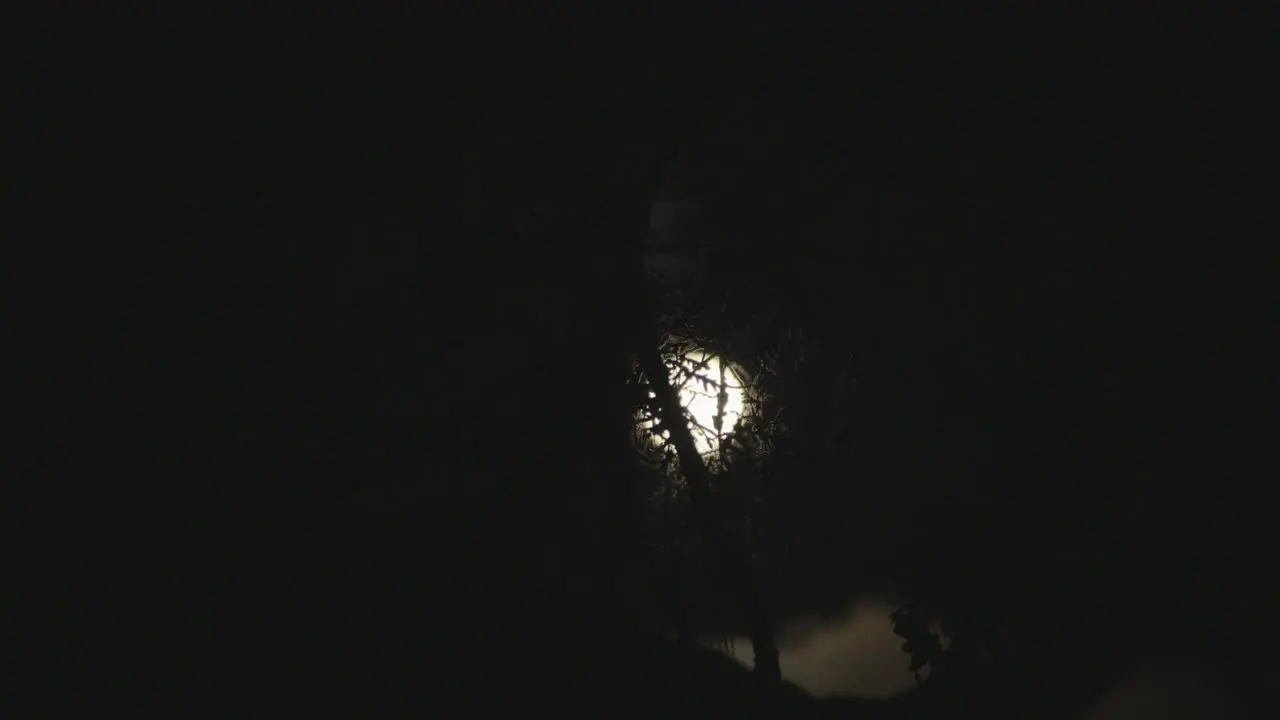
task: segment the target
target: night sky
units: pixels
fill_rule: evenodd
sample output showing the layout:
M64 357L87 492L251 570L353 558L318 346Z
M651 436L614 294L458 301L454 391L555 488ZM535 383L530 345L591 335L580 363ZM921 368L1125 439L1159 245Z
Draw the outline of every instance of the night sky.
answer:
M19 600L5 627L6 677L61 715L116 705L167 717L432 711L517 698L528 707L671 713L693 695L709 717L752 711L733 664L680 655L627 625L660 603L642 536L599 478L634 478L623 394L644 243L658 199L687 207L676 236L691 249L677 289L727 318L701 326L749 365L766 348L777 354L767 388L789 431L749 512L760 580L777 615L784 677L816 696L886 697L913 687L889 619L903 576L1023 621L1011 642L1035 647L1025 675L994 676L959 711L1061 713L1090 719L1254 717L1272 706L1274 614L1273 312L1277 110L1273 53L1256 23L1120 18L822 18L502 14L477 6L453 19L341 19L106 28L80 21L28 18L10 40L20 52L19 216L27 228L14 292L22 367L11 431L20 464L0 496L11 559L1 594ZM690 604L700 635L735 638L733 656L750 661L740 607L719 595Z

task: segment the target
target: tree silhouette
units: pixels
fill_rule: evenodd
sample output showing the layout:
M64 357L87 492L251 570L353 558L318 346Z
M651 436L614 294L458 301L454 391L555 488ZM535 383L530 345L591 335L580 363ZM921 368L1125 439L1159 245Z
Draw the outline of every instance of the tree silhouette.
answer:
M697 448L677 391L672 385L662 358L658 339L650 324L640 335L643 344L636 354L654 396L653 403L660 421L655 431L667 433L679 459L679 471L686 480L698 530L715 554L719 568L746 603L756 672L769 683L775 684L781 681L778 649L776 644L774 622L756 582L755 574L741 547L734 543L727 532L720 508L712 491L712 478L701 454Z

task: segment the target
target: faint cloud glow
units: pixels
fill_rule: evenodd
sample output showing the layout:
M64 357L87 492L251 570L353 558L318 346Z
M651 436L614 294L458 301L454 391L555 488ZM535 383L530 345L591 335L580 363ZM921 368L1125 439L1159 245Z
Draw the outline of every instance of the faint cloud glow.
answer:
M889 698L911 690L917 684L914 675L909 669L910 658L901 648L904 640L894 633L890 614L895 608L890 602L874 597L864 597L854 602L843 615L835 619L805 618L784 623L779 634L781 667L784 678L817 696L848 696L870 698ZM751 665L751 647L748 638L734 638L728 653L744 665Z

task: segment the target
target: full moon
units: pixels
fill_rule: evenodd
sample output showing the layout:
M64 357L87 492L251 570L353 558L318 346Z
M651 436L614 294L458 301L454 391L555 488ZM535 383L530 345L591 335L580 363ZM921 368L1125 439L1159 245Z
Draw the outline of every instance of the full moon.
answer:
M702 352L691 352L669 361L671 380L690 419L690 428L698 451L705 456L719 451L719 438L731 432L742 418L744 406L744 385L741 375L728 363L723 362L718 356ZM725 399L723 409L718 402L722 391ZM716 428L717 415L720 419L720 429Z

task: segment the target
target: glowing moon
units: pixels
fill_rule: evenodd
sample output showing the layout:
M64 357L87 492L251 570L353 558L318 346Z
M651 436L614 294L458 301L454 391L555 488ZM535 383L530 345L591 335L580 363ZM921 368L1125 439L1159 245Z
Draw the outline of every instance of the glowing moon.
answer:
M744 407L744 382L729 362L724 364L718 356L700 352L693 352L682 356L670 372L672 385L677 390L682 404L690 417L690 428L698 451L704 455L716 452L719 447L719 438L731 432L742 418ZM725 401L722 409L719 404L719 396L723 390ZM719 432L716 427L717 415L721 420Z

